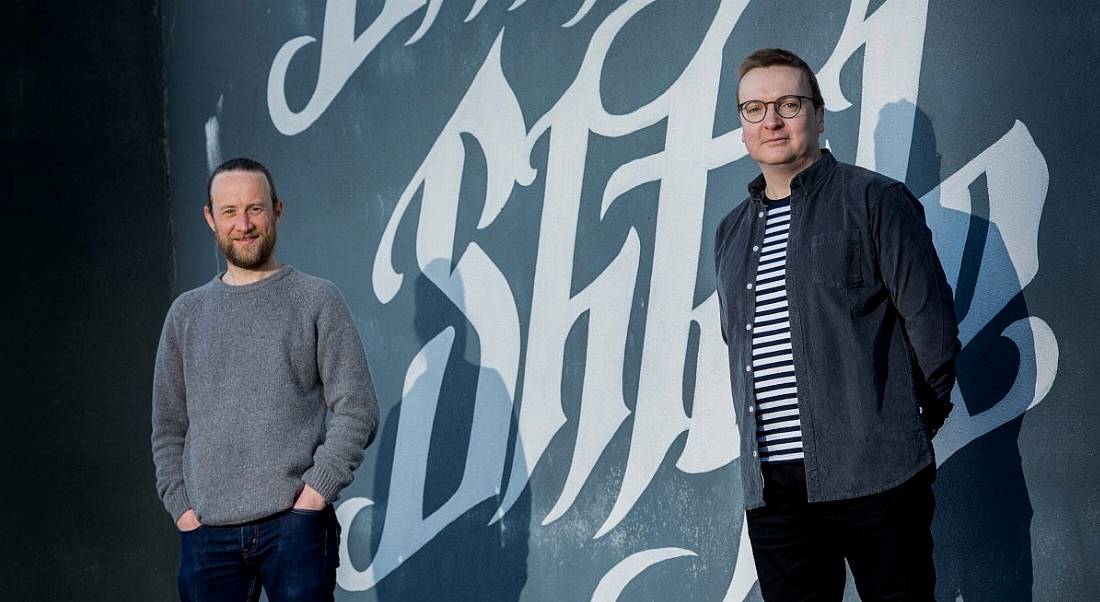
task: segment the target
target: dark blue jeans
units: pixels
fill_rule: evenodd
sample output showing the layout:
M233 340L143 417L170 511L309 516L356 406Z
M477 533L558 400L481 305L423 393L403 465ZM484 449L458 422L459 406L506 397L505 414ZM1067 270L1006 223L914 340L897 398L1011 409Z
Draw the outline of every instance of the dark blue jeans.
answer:
M314 511L292 509L269 517L241 525L227 526L202 526L195 530L181 533L181 564L178 579L179 595L183 602L229 601L238 602L259 600L261 586L271 602L290 601L332 601L335 584L335 574L338 563L339 525L331 505L322 510Z

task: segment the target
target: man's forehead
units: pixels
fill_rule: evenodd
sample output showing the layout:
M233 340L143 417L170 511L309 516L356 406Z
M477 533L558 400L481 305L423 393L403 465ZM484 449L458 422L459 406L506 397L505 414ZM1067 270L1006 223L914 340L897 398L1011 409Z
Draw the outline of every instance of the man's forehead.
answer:
M758 67L746 72L739 82L739 92L743 94L746 90L755 91L772 91L782 94L799 94L808 92L809 82L802 70L796 67L784 65L776 65L765 67Z
M262 173L258 172L239 170L221 172L215 176L211 184L211 196L215 204L225 204L237 202L253 202L257 200L270 200L271 195L266 178Z

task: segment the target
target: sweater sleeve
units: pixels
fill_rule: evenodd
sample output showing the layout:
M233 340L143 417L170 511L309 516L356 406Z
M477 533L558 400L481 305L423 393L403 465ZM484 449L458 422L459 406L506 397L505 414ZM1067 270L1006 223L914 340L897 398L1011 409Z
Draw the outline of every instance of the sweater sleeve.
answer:
M151 444L154 462L157 492L168 513L176 520L191 507L185 487L183 475L183 450L189 424L184 383L183 363L180 351L177 328L178 302L170 309L164 324L156 356L152 397L152 425Z
M955 359L960 347L952 293L932 241L931 233L926 225L922 206L903 184L897 183L886 188L872 207L879 266L886 286L901 317L906 337L911 347L917 370L917 388L919 401L927 423L933 429L940 428L952 407L950 397L955 381Z
M323 442L314 452L313 465L302 476L303 481L331 502L352 480L356 469L362 461L365 449L373 439L379 420L378 402L363 346L347 306L334 285L321 308L317 322L317 362L326 404L332 413Z

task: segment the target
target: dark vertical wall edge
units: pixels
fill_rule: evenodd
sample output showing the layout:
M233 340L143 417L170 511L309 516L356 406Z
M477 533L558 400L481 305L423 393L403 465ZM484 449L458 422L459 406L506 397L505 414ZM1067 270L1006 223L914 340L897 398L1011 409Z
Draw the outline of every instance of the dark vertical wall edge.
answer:
M11 30L3 36L3 139L7 157L2 172L5 212L0 235L11 281L0 305L4 337L3 381L7 384L0 423L5 483L0 529L5 544L0 552L0 600L164 600L174 598L175 534L156 497L148 444L152 364L163 317L173 297L172 238L168 200L164 68L159 2L155 0L45 4L17 0L9 9Z

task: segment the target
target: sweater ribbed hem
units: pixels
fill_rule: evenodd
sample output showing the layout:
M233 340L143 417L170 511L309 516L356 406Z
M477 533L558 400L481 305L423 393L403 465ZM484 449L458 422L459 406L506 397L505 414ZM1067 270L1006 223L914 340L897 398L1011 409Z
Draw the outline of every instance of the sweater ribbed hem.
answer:
M172 517L173 521L177 521L187 510L192 507L185 493L184 492L166 497L163 501L165 507L167 511Z
M317 466L313 466L304 473L302 480L321 495L330 503L334 501L342 488L344 484L337 478Z

